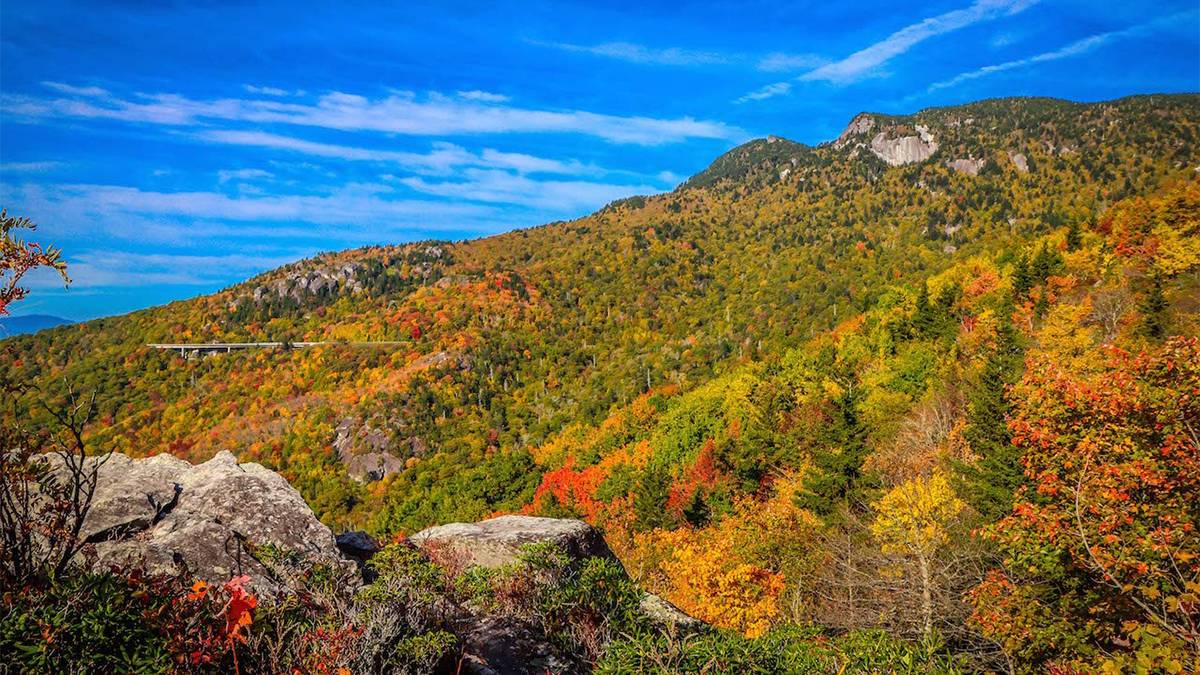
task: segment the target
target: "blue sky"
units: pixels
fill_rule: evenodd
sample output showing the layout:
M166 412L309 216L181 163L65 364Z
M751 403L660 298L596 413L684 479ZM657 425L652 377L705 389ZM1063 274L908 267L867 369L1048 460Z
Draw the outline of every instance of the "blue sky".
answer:
M321 251L429 238L462 239L583 215L618 197L669 190L731 146L770 133L813 144L833 138L857 111L905 112L996 96L1043 95L1094 101L1138 93L1200 91L1200 18L1195 0L1148 3L1038 0L954 0L906 5L890 1L826 2L517 3L73 2L6 0L0 6L0 203L40 223L36 238L64 248L74 282L68 290L44 274L32 278L33 293L14 314L47 313L78 319L114 314L218 289L269 268Z

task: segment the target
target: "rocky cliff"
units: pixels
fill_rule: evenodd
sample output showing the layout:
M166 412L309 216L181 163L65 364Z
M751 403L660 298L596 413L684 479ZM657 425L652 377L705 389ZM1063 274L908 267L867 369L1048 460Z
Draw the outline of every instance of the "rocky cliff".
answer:
M239 463L230 452L222 452L198 466L165 454L137 460L117 453L87 459L92 466L99 465L94 496L81 535L95 550L92 566L99 569L143 570L151 574L203 580L217 586L235 576L248 575L250 588L268 601L305 592L290 579L281 578L272 560L283 555L301 567L319 564L338 570L347 597L370 592L370 584L357 571L380 550L375 541L361 532L334 534L318 520L298 492L283 477L256 463ZM393 546L416 552L435 564L446 566L445 574L463 574L476 567L503 576L521 568L531 545L551 544L566 564L556 570L563 583L578 583L577 571L598 559L613 567L625 584L629 579L599 531L579 520L506 515L474 523L454 523L426 529ZM587 672L587 659L561 646L534 617L448 596L436 600L443 626L453 634L459 655L453 671L483 675ZM707 627L661 599L638 591L640 610L647 622L671 633L694 632Z

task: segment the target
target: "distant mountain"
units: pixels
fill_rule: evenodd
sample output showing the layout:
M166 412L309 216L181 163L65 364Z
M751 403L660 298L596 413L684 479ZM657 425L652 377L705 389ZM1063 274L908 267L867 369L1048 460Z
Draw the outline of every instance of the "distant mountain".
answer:
M28 315L0 317L0 339L25 334L34 333L49 328L76 323L71 320L51 315L39 314L32 314Z
M1200 161L1200 95L1140 96L1091 104L1041 98L998 99L898 116L867 112L854 117L839 137L812 147L771 136L732 149L672 192L617 201L586 217L464 242L428 242L327 253L279 268L214 294L4 342L0 350L0 374L56 391L69 382L96 392L99 410L91 438L135 456L167 452L198 462L224 448L277 469L296 484L326 521L390 532L515 509L527 502L541 475L530 451L574 425L595 425L649 390L693 391L749 362L765 362L874 307L894 301L937 274L976 258L1008 264L1025 246L1072 223L1094 223L1115 203L1193 176ZM324 341L328 347L278 351L250 350L181 362L178 355L145 349L146 342ZM387 479L364 487L346 472L370 459L363 474ZM368 348L337 344L353 340L392 343Z
M942 672L934 658L954 657L952 672L1127 672L1145 660L1155 672L1195 672L1194 580L1200 577L1195 439L1200 381L1200 96L1178 94L1085 104L1049 99L999 99L899 116L860 113L837 138L811 147L771 136L732 149L671 193L622 199L589 216L470 241L413 243L324 254L270 271L210 295L0 342L0 381L32 386L0 407L0 423L53 429L44 401L95 400L86 441L94 450L206 460L223 451L267 465L292 483L326 525L387 537L501 513L584 519L595 526L643 589L728 632L610 647L600 672L721 672L733 666L755 672ZM477 588L488 604L544 585L576 611L626 596L590 567L571 574L606 588L582 594L504 571L449 584L396 556L383 556L381 580L431 576L436 588ZM150 349L147 342L290 342L291 346L202 355ZM836 637L885 662L812 658ZM246 537L248 556L265 565L292 559ZM552 570L545 550L526 563ZM895 652L895 638L923 656Z

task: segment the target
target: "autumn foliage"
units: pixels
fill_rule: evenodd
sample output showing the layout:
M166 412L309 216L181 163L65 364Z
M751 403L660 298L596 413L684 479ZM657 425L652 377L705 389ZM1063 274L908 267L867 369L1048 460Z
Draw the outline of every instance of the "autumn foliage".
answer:
M1078 377L1047 361L1033 364L1015 393L1018 406L1012 424L1015 443L1023 449L1022 464L1034 483L1010 515L989 531L1006 555L1005 568L989 577L975 593L977 623L1021 654L1051 653L1056 627L1080 647L1076 659L1098 659L1115 646L1132 649L1137 662L1147 659L1165 669L1193 669L1200 644L1200 537L1196 512L1200 490L1200 340L1178 337L1159 347L1136 353L1110 348L1103 368L1093 377ZM990 602L999 596L1016 596L1024 602Z

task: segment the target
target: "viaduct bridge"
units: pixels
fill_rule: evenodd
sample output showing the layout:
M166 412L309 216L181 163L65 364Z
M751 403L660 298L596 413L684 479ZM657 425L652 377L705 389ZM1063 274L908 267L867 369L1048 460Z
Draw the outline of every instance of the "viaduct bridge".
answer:
M344 345L357 347L396 346L406 343L397 341L357 342L323 341L303 341L299 342L239 342L217 343L150 343L146 347L162 350L178 351L182 357L187 358L248 349L259 349L304 348L327 345Z

